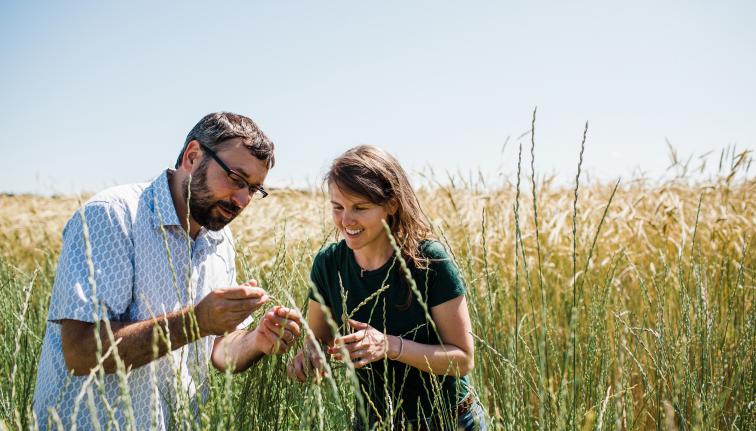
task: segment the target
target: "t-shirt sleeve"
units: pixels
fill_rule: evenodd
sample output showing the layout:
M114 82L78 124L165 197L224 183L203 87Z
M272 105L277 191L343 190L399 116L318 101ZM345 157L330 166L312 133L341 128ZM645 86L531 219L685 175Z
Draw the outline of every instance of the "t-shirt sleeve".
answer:
M434 241L428 243L424 248L424 253L426 257L430 259L429 266L431 270L430 282L432 283L428 290L428 305L431 307L441 304L452 299L465 294L466 290L465 285L460 275L459 270L453 260L446 251L440 242Z
M321 303L324 301L326 306L330 307L331 305L326 292L327 290L327 286L325 270L326 264L326 250L321 250L314 258L310 276L311 282L308 293L308 298L314 301ZM322 299L322 300L318 298L318 294Z
M77 210L64 228L62 249L60 255L51 297L48 320L55 322L65 319L93 322L104 317L102 313L103 306L109 320L120 320L132 300L133 284L133 244L129 236L130 224L126 209L114 203L94 201L84 205L83 214ZM93 275L93 283L89 275Z

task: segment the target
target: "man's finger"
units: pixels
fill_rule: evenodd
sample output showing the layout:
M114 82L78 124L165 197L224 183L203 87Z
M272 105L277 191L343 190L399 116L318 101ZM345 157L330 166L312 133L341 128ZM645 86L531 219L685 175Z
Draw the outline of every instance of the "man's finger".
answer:
M285 341L283 337L285 336L291 338L292 338L291 334L287 335L283 334L279 331L273 330L267 326L263 326L262 330L260 331L265 338L269 341L271 345L271 349L270 354L279 353L283 353L288 349L289 345Z
M267 300L267 295L261 298L239 299L229 300L228 310L236 312L243 312L250 313L258 308L264 304Z
M274 310L276 316L290 320L298 322L302 321L301 320L301 315L296 309L292 309L284 307L279 307Z
M258 286L258 284L257 280L253 279L250 280L241 284L241 286L249 286L254 287Z
M267 325L270 325L271 328L275 328L274 330L279 329L277 330L285 329L291 332L297 338L301 333L300 327L296 321L286 319L277 317L269 317L267 314L263 322Z
M295 338L299 337L301 335L301 331L300 326L296 323L298 322L290 321L285 324L285 328L295 336Z
M291 320L281 317L276 316L270 313L266 313L263 320L270 323L280 326L284 326L288 324Z
M216 290L223 298L228 299L244 299L263 298L266 294L265 290L259 287L247 286L236 286Z
M268 327L267 329L273 333L274 333L276 337L284 342L289 346L295 342L297 338L296 334L295 334L287 329L278 328L274 328Z

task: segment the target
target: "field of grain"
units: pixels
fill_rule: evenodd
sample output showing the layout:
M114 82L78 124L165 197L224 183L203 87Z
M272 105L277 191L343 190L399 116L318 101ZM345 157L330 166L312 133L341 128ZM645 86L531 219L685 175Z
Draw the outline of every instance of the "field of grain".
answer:
M556 185L549 179L533 176L526 148L518 175L507 186L493 187L460 178L419 191L421 202L441 241L448 245L466 280L477 355L472 380L495 429L605 429L756 430L756 255L753 250L756 227L756 182L749 173L749 153L723 152L716 174L706 177L686 172L660 180L628 179L615 183ZM0 428L27 429L33 421L31 410L37 364L63 224L79 205L76 197L0 196ZM354 416L352 382L345 366L320 385L301 386L284 379L287 356L267 358L242 375L213 374L209 395L196 417L176 415L174 425L182 429L346 429ZM321 245L334 239L326 197L322 191L279 190L249 209L231 225L237 239L239 278L255 278L277 298L291 298L299 308L305 303L311 260ZM387 421L380 429L391 429L396 425ZM65 417L59 426L69 428Z

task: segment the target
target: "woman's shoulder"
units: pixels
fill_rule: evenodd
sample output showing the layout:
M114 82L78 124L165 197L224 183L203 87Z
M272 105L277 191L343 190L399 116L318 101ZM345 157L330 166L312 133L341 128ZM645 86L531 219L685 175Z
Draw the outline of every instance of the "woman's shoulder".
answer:
M338 261L344 259L347 251L346 249L347 247L345 241L341 239L341 241L333 243L328 244L324 246L319 250L315 256L314 261L316 263L326 263Z
M437 240L429 239L421 242L420 246L420 250L423 257L432 261L442 260L446 260L450 259L449 253L448 253L446 248L441 242Z

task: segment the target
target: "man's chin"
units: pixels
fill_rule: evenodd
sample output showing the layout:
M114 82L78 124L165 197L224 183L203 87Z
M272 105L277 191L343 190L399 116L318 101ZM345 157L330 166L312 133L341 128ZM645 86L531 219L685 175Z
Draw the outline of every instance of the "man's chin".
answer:
M214 215L208 214L202 217L195 218L195 221L201 226L208 230L213 231L219 231L223 229L233 218L228 219L219 215Z
M223 219L215 218L211 220L209 220L206 224L202 225L207 229L211 231L216 231L216 232L221 230L233 220L233 218L229 219Z

